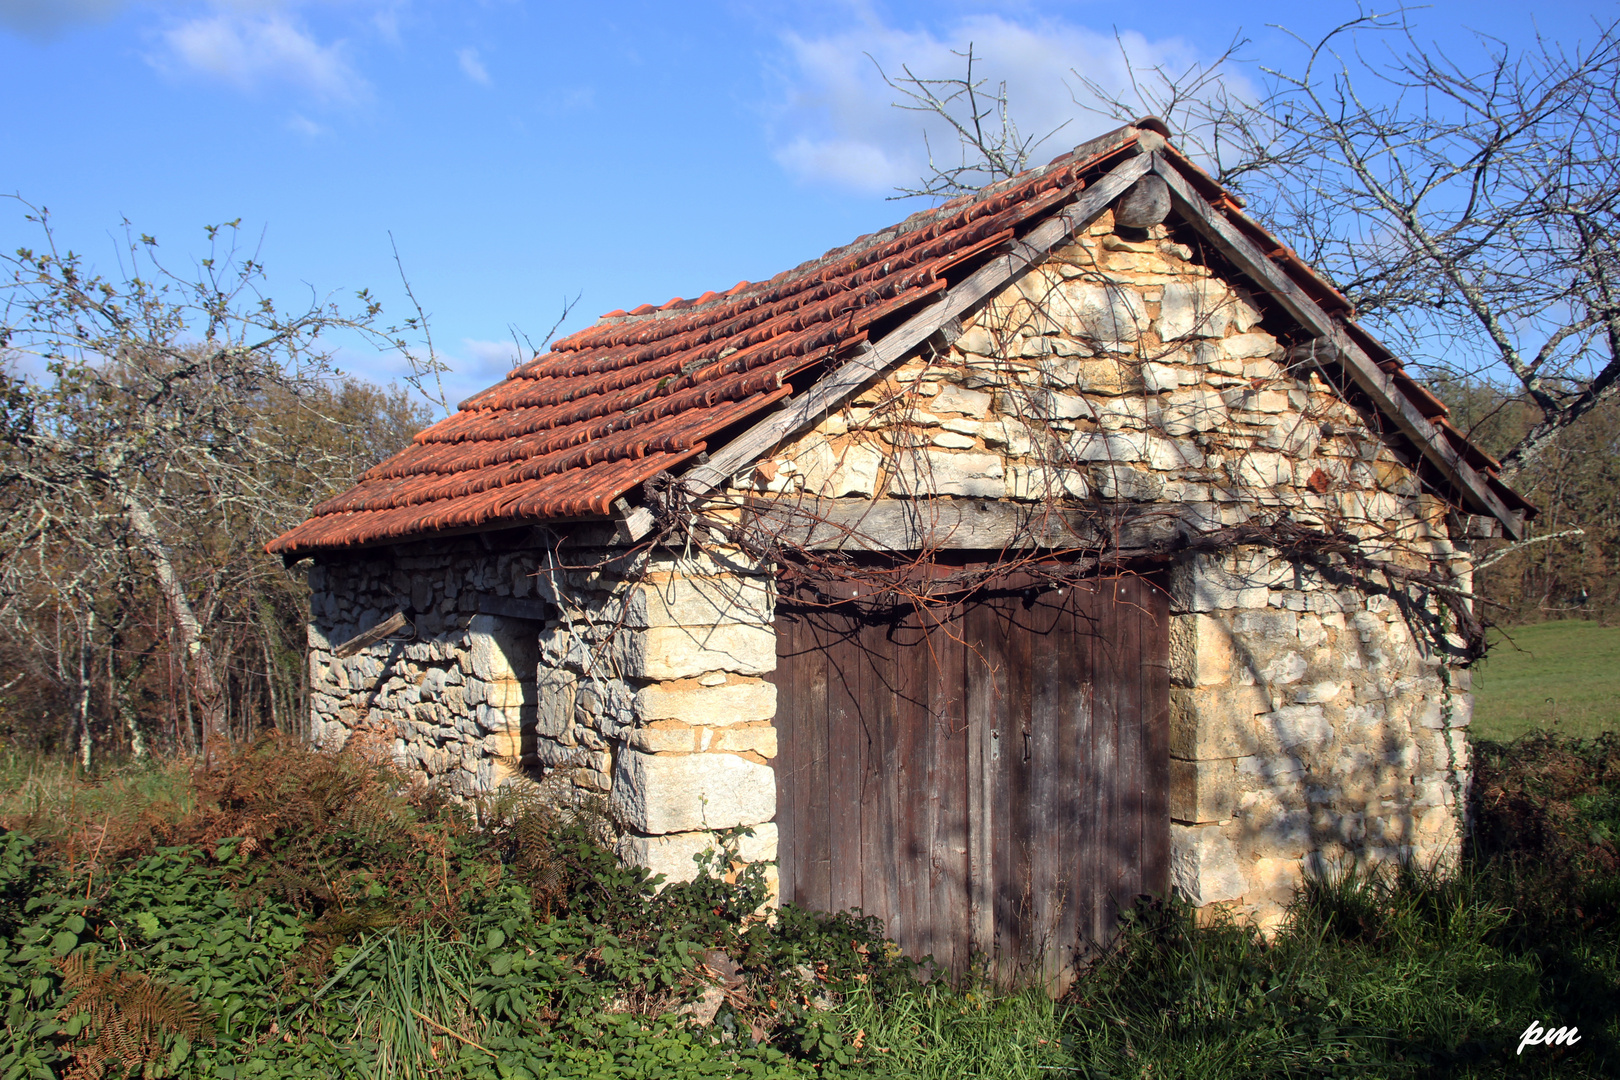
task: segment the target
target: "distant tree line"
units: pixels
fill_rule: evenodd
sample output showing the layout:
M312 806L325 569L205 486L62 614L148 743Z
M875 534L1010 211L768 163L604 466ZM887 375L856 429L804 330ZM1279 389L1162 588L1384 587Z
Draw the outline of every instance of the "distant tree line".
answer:
M1514 487L1538 507L1534 534L1544 537L1578 528L1582 533L1518 548L1476 575L1475 592L1487 599L1480 613L1495 624L1509 626L1561 618L1620 619L1620 404L1610 399L1584 414L1580 423L1564 427L1518 470L1513 479ZM1541 409L1511 385L1432 375L1430 385L1451 408L1455 422L1489 453L1502 456L1544 421Z
M78 254L57 249L47 214L23 204L42 244L4 256L0 295L0 740L18 749L73 753L88 768L100 753L140 756L153 752L214 755L268 727L297 731L307 711L304 658L307 591L302 574L263 552L264 542L301 520L313 503L345 487L364 469L401 448L433 415L411 392L344 377L333 365L339 341L404 352L416 389L431 389L438 361L418 358L404 336L423 329L420 317L385 327L378 304L364 291L344 303L318 297L286 313L265 293L263 267L235 247L235 224L208 229L212 250L189 275L169 272L152 237L129 233L117 274L100 275Z

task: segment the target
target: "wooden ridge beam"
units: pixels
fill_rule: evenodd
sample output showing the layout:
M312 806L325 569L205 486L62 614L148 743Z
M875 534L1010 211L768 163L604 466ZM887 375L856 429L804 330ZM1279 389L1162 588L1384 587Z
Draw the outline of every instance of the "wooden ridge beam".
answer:
M951 341L959 331L960 319L1043 260L1050 251L1090 223L1152 168L1153 155L1144 153L1125 161L1082 191L1076 200L1046 218L1022 239L1011 241L1010 250L992 259L883 338L818 380L815 384L713 454L710 461L683 474L678 483L692 499L723 485L734 473L837 408L877 374L903 360L935 334L944 331ZM646 536L655 524L651 510L639 506L618 523L620 538L629 543ZM1143 133L1142 146L1160 138L1152 133Z
M1339 363L1356 385L1450 482L1474 502L1473 509L1494 515L1514 539L1522 537L1524 529L1523 515L1510 509L1423 414L1330 315L1229 220L1202 198L1173 165L1156 153L1152 168L1169 185L1173 207L1230 261L1259 284L1316 339L1308 356L1317 363Z

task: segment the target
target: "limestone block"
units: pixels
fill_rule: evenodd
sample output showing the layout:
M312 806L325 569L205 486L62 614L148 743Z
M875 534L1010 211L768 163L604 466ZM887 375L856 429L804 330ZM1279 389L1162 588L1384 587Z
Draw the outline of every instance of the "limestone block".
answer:
M1001 395L998 403L1001 413L1028 416L1047 420L1074 419L1093 416L1098 408L1081 396L1036 390Z
M929 403L930 409L935 412L956 413L980 419L988 418L992 405L992 395L969 390L953 385L946 385Z
M635 700L635 715L644 722L662 719L679 719L694 725L719 726L773 719L776 711L777 689L772 683L760 681L735 682L705 687L693 679L649 685L638 691Z
M532 683L527 684L515 678L506 678L488 682L484 688L484 704L496 709L517 709L533 697Z
M737 624L725 624L711 627L661 627L622 632L615 637L615 651L619 673L630 677L654 680L674 680L695 677L711 671L725 671L748 675L760 675L775 669L775 634L770 628Z
M1133 396L1118 398L1106 398L1094 403L1093 408L1096 420L1100 427L1109 432L1125 430L1142 431L1147 429L1148 403L1144 398Z
M1332 680L1320 680L1300 686L1294 691L1293 698L1296 703L1329 703L1338 698L1345 688L1343 683Z
M1431 729L1459 729L1466 728L1471 724L1473 696L1471 693L1452 693L1443 695L1441 699L1429 702L1427 707L1419 715L1420 726Z
M1197 469L1204 467L1205 457L1197 446L1187 440L1163 438L1157 435L1149 435L1146 440L1147 462L1151 469L1168 472L1186 468Z
M1083 474L1076 470L1042 466L1031 467L1014 465L1009 467L1006 482L1007 497L1024 501L1043 501L1049 498L1065 498L1082 499L1086 497L1089 489Z
M650 836L627 833L618 841L617 852L621 861L628 865L644 867L655 877L662 876L664 884L692 881L698 874L697 857L715 851L717 846L714 834L707 831L696 831Z
M663 834L767 822L774 818L776 797L774 771L768 766L754 763L732 754L651 755L628 748L619 753L614 772L610 805L616 816L632 829L643 834Z
M845 442L835 446L822 439L818 439L797 452L793 459L785 464L793 466L792 475L797 477L806 492L820 496L837 498L853 495L871 496L876 492L884 454L877 448L862 442ZM771 486L773 490L785 488L790 477L785 465L784 471Z
M1259 674L1271 686L1285 686L1299 682L1308 670L1308 663L1298 651L1284 651L1275 657L1261 668Z
M712 740L704 749L725 751L738 753L753 752L766 759L774 759L778 752L777 729L772 725L750 725L727 728L713 734Z
M572 723L575 711L577 678L573 673L563 669L545 668L540 671L536 692L536 729L538 734L549 736L559 735Z
M1145 502L1157 501L1163 493L1165 482L1161 475L1134 466L1114 465L1104 465L1096 468L1092 477L1098 496L1105 500L1121 500Z
M1174 685L1193 687L1223 684L1231 679L1235 656L1231 632L1224 620L1202 614L1172 616L1168 630L1171 680Z
M1077 432L1069 442L1069 451L1079 461L1115 461L1132 462L1144 460L1147 453L1147 435L1137 432L1088 432Z
M1249 636L1265 641L1285 643L1298 636L1300 617L1295 612L1283 610L1251 610L1239 612L1232 617L1232 627L1235 634ZM1252 575L1244 580L1254 581Z
M1029 454L1033 445L1032 432L1028 425L1016 419L1003 418L986 422L980 426L980 432L987 446L1005 448L1006 452L1016 456L1023 456Z
M1237 458L1234 474L1235 481L1244 487L1266 491L1291 485L1293 478L1293 470L1291 460L1283 454L1264 451L1250 451Z
M1171 393L1155 418L1150 418L1150 423L1163 433L1170 436L1183 436L1199 432L1216 430L1228 421L1229 415L1223 399L1217 392L1206 388Z
M1133 365L1110 359L1085 359L1075 361L1069 383L1082 391L1103 395L1116 396L1128 394L1136 389L1138 374Z
M954 343L954 348L959 352L985 356L995 356L1000 354L1002 349L995 336L983 326L974 326L965 331Z
M753 836L739 836L737 843L737 857L746 863L767 862L774 862L778 855L778 830L774 821L751 826Z
M1171 882L1173 887L1195 906L1238 899L1248 890L1247 882L1236 851L1231 842L1223 835L1218 825L1192 826L1171 823Z
M896 495L946 495L999 498L1005 491L1005 471L1002 456L994 454L957 453L907 455L896 463L891 489Z
M1245 299L1233 294L1222 282L1206 279L1188 281L1173 281L1165 284L1161 300L1160 316L1154 325L1160 337L1165 342L1191 337L1222 338L1232 329L1246 329L1258 322L1258 312Z
M1196 377L1193 373L1161 363L1148 362L1142 365L1142 375L1145 389L1150 393L1162 393L1178 389L1181 385L1192 383Z
M1317 466L1313 460L1320 441L1320 428L1315 421L1296 412L1277 417L1260 443L1264 447L1280 451L1296 460L1299 471L1303 471L1307 479Z
M1232 818L1236 797L1236 773L1233 760L1189 761L1173 757L1169 763L1169 810L1172 820L1189 824L1217 822Z
M478 706L474 714L474 719L479 728L488 732L517 731L521 725L524 711L519 708L495 708L486 704Z
M1257 754L1237 759L1236 764L1239 786L1251 791L1270 791L1274 794L1297 785L1304 779L1306 772L1304 765L1298 758L1288 754L1262 756Z
M504 758L515 763L522 756L520 731L514 730L494 732L485 736L481 741L480 746L483 754L491 757Z
M523 678L531 676L538 658L539 646L534 624L525 621L480 614L471 619L468 631L470 661L473 672L481 679L488 680Z
M947 449L973 449L976 445L976 440L966 435L952 432L944 432L934 436L932 440L933 445Z
M699 627L733 623L769 626L773 618L774 602L774 585L768 577L743 575L707 576L672 575L666 579L636 586L628 594L624 608L624 626L635 628L666 627L676 626Z
M1262 730L1270 732L1278 745L1288 750L1321 751L1331 743L1333 736L1333 725L1325 715L1321 705L1287 705L1261 717Z
M1431 841L1436 837L1449 837L1456 834L1456 821L1451 811L1443 806L1433 806L1423 812L1416 823L1419 836Z
M1148 325L1144 303L1137 289L1115 284L1072 280L1063 283L1046 302L1048 312L1061 330L1083 340L1104 343L1128 343L1137 341Z
M1254 864L1250 875L1254 889L1266 892L1278 899L1289 899L1304 880L1303 864L1299 858L1260 858Z
M1257 851L1273 856L1302 856L1315 846L1310 812L1296 808L1278 811L1258 822L1250 823L1253 834L1252 847Z
M1224 609L1265 608L1269 598L1269 587L1247 576L1239 575L1221 564L1218 556L1198 556L1182 564L1172 576L1170 588L1171 608L1179 612L1205 612Z
M1225 338L1218 343L1217 348L1222 356L1230 360L1251 360L1257 358L1269 358L1277 353L1277 340L1270 335L1262 332L1237 334ZM1248 365L1244 365L1244 374L1248 378Z
M628 734L628 744L635 749L652 754L677 752L690 753L699 750L699 730L677 721L660 721L652 726L634 728Z
M627 864L645 867L655 875L663 875L665 884L693 880L697 874L697 858L703 854L718 853L720 845L715 834L707 830L651 836L628 833L619 842L617 849L620 859ZM753 826L753 836L738 837L736 845L736 857L744 863L774 862L777 855L777 830L774 822Z
M1198 689L1172 688L1170 692L1170 752L1174 756L1190 760L1242 757L1256 752L1255 717L1269 711L1270 704L1263 689L1250 685L1218 685Z

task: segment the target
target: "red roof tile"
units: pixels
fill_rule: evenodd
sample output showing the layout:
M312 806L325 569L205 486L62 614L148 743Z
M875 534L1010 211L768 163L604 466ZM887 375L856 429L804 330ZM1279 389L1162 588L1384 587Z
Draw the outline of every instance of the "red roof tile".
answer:
M947 286L946 273L993 248L1079 193L1085 175L1127 150L1128 138L1085 160L1068 153L1046 166L937 207L759 283L740 282L726 291L614 311L511 372L505 381L466 400L456 414L416 435L412 446L365 473L354 488L317 506L311 518L268 545L273 552L293 558L317 550L399 540L439 530L607 515L614 500L704 450L706 438L787 396L789 377L865 342L872 325L897 318Z
M320 550L402 540L438 531L608 515L613 502L661 471L674 469L703 451L706 439L792 393L786 380L865 341L875 324L896 319L970 270L967 265L1077 196L1087 177L1110 167L1136 140L1129 127L1084 158L1071 151L1049 164L927 211L759 283L741 282L726 291L612 312L510 372L506 380L464 401L456 414L417 434L412 446L366 472L354 488L317 506L311 518L267 545L270 551L292 559ZM1242 212L1216 182L1172 148L1165 151L1189 179L1319 304L1348 318L1351 306L1335 289ZM1495 464L1446 423L1444 406L1409 378L1393 356L1351 322L1346 327L1474 466L1488 472ZM1492 485L1521 507L1524 502L1490 476Z

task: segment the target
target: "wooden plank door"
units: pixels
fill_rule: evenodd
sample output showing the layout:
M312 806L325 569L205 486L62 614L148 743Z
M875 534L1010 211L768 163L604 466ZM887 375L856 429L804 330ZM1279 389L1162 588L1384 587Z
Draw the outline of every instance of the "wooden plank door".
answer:
M778 606L778 820L783 899L821 910L858 909L883 920L887 933L913 956L932 955L941 968L961 974L977 954L1000 981L1065 986L1079 951L1110 936L1120 906L1141 892L1163 893L1168 885L1168 688L1167 611L1163 592L1131 575L1052 588L1034 579L1012 580L963 604L920 614L909 608L877 613L783 602Z

